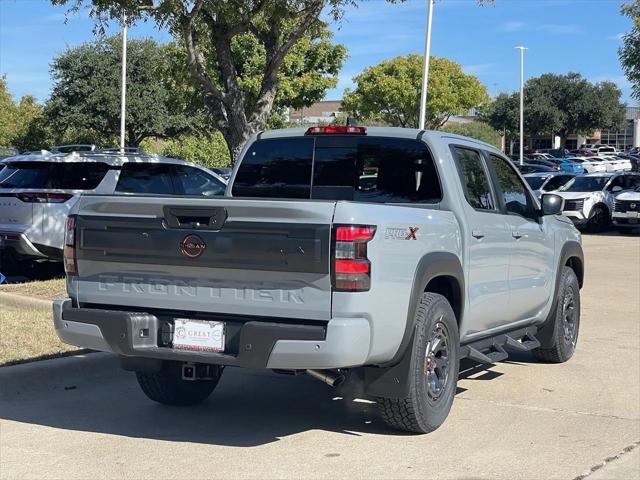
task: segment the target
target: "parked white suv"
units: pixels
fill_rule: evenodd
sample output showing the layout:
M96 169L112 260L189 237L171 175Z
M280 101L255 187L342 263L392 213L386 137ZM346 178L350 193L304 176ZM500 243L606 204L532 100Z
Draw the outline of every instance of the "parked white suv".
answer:
M637 228L640 227L640 187L630 192L622 192L615 197L614 207L612 217L613 222L616 228L621 229Z
M226 183L221 177L202 167L179 160L141 153L118 153L112 150L85 152L59 153L44 152L12 157L5 160L5 168L0 171L0 255L3 265L25 261L63 261L64 229L67 215L82 193L110 194L117 193L127 194L194 195L208 197L224 194Z
M570 181L556 193L564 198L563 213L573 221L576 226L583 227L592 232L599 232L604 230L611 224L611 213L614 207L614 198L616 194L625 191L631 191L640 186L640 175L628 172L622 173L602 173L579 176Z

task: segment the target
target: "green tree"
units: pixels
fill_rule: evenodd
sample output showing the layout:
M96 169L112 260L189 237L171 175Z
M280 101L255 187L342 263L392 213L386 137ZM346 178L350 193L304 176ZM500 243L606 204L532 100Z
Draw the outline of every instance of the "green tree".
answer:
M466 136L488 143L497 147L497 148L501 148L501 133L485 122L477 121L470 121L472 122L460 123L456 123L450 122L443 126L441 130L448 132Z
M318 25L321 12L327 7L335 19L341 15L341 6L352 3L352 0L159 0L151 8L148 0L51 0L53 4L70 5L72 10L89 3L92 14L100 23L110 18L120 18L125 11L131 21L144 17L150 17L161 27L168 27L184 48L186 66L204 100L212 129L222 131L233 159L250 135L266 126L274 106L280 84L279 74L287 56L294 46L305 34ZM236 39L251 34L264 51L264 60L260 65L260 75L252 96L242 86L243 77L234 62L234 46Z
M16 103L7 89L6 77L0 77L0 146L11 146L23 150L34 150L49 147L48 134L42 118L42 107L33 96L28 95L24 96Z
M298 109L309 106L323 98L327 90L337 85L339 71L346 56L346 47L332 43L332 34L325 23L318 22L294 45L286 56L278 73L279 88L265 128L278 128L284 124L284 113L287 108ZM238 83L249 103L253 103L258 98L265 61L265 48L251 33L235 37L232 42L233 66L238 75ZM172 69L170 74L191 96L191 104L204 108L200 94L188 77L188 73L184 68L184 48L171 43Z
M567 137L570 133L587 134L598 128L616 128L624 121L624 106L620 101L622 93L618 87L610 81L592 84L577 73L569 73L565 75L553 74L544 74L539 77L528 80L525 87L525 128L531 134L551 134L560 136L563 147Z
M640 0L634 0L629 3L623 4L621 8L622 15L629 17L632 21L632 26L630 31L623 36L623 45L618 51L620 60L627 77L632 84L632 94L635 99L640 101Z
M492 102L484 106L478 113L481 120L485 122L498 131L503 132L506 136L513 137L519 135L519 93L500 93Z
M80 138L91 137L94 143L115 143L120 130L120 83L121 37L111 37L68 50L56 58L52 65L54 87L46 109L47 118L59 137L68 137L72 132ZM151 39L132 40L128 43L126 143L131 146L136 146L147 137L167 137L191 130L196 117L186 111L179 91L174 90L171 81L165 74L170 68L164 48Z
M417 127L420 107L420 99L423 57L415 54L389 59L366 69L354 78L356 85L354 91L346 90L343 101L343 109L359 118L401 127ZM465 74L459 64L445 58L431 57L426 118L426 128L437 129L443 126L452 115L466 114L471 108L480 106L489 99L486 89L475 76Z
M575 133L588 135L598 128L605 129L618 127L624 120L624 105L620 102L621 91L613 82L590 83L578 73L570 73L565 75L547 74L528 80L524 90L525 123L524 130L526 135L560 135L563 147L569 134ZM505 131L510 139L519 136L519 93L502 93L489 105L480 112L480 117L498 131Z
M207 167L227 167L231 166L231 161L228 149L221 133L216 131L213 135L183 135L167 141L162 144L160 148L160 153L166 156L185 160L200 164Z

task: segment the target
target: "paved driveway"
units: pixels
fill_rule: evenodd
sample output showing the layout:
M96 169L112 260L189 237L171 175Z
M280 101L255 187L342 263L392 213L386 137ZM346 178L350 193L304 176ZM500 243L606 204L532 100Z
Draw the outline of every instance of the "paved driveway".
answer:
M118 370L113 358L102 353L0 369L0 478L130 478L134 479L261 478L503 478L626 479L640 476L640 237L586 236L587 277L583 295L583 316L577 354L565 365L543 365L524 354L484 370L465 363L452 413L444 426L431 435L407 435L388 430L382 424L372 402L338 399L327 386L307 377L287 377L259 371L227 369L217 390L204 405L180 410L153 404L142 395L132 374Z

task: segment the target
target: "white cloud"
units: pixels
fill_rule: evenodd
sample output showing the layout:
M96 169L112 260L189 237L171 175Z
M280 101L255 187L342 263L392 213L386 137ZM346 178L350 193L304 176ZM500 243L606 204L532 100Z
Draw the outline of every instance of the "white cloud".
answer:
M544 32L552 34L562 34L560 35L569 34L577 34L583 32L582 28L578 25L572 24L543 24L535 26L535 30Z
M623 38L625 34L623 33L618 33L618 34L607 36L606 39L611 40L617 41L621 41Z
M519 21L509 21L501 24L500 29L501 30L507 32L514 32L523 30L526 26L525 22Z
M43 18L43 22L46 23L63 23L66 19L66 15L63 13L53 13L49 15L48 15Z
M467 74L475 75L489 72L496 67L496 63L483 63L481 64L477 64L463 65L462 68Z
M583 30L581 26L574 24L531 24L521 21L507 21L500 25L499 30L505 32L520 32L524 31L535 32L541 32L558 35L575 34L581 33Z

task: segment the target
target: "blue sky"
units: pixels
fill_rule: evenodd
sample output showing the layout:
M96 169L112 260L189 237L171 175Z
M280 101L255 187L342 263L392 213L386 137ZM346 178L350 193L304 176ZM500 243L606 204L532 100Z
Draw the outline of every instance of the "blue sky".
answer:
M525 77L536 76L548 72L562 73L577 71L592 81L612 80L623 90L623 101L634 104L630 97L630 87L622 72L617 56L621 34L629 30L631 21L619 15L620 0L497 0L494 6L479 7L475 0L437 0L434 11L432 42L432 55L447 57L460 63L468 73L476 75L487 87L491 95L504 91L517 90L519 80L519 57L515 45L526 45ZM51 6L49 0L0 0L0 73L7 76L10 91L16 98L29 93L42 100L46 99L50 90L49 64L55 55L93 38L92 21L85 12L71 16L65 25L65 8ZM331 26L335 33L335 40L349 48L349 58L343 67L338 87L327 94L327 99L340 98L344 88L351 86L351 78L364 68L385 59L410 53L423 53L426 18L426 0L410 0L398 5L390 4L382 0L370 0L359 3L359 8L349 8L340 24ZM163 42L171 39L166 31L157 31L151 23L142 23L129 30L132 37L152 36Z

